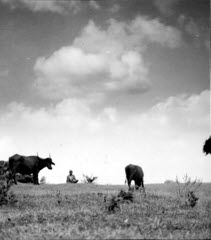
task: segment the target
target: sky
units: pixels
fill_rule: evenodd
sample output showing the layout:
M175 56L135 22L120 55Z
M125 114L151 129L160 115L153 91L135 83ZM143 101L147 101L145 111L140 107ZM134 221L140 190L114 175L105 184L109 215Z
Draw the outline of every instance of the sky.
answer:
M202 152L204 142L211 135L210 124L210 71L209 54L210 50L209 27L209 1L205 0L89 0L0 0L0 158L5 161L14 154L35 155L45 158L50 155L55 163L52 170L45 169L40 172L39 177L45 176L48 183L65 183L68 172L71 168L79 182L83 181L83 174L98 177L96 184L124 184L125 176L125 165L134 164L141 166L145 174L144 179L145 183L161 183L167 180L183 179L186 174L193 179L197 178L204 182L211 182L211 157Z

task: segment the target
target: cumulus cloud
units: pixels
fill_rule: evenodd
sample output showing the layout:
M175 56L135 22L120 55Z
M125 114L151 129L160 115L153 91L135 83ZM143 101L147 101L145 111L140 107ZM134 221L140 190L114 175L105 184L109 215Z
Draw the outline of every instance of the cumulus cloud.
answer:
M101 8L99 4L99 2L92 0L90 1L89 2L89 6L94 9L97 10L99 10Z
M72 167L80 180L83 174L93 174L99 177L99 183L115 183L123 184L125 176L123 171L126 164L132 163L142 165L145 172L145 182L162 182L167 179L171 179L177 176L182 178L186 173L194 178L196 176L206 181L210 181L210 175L207 169L211 168L210 163L202 152L202 148L204 141L209 135L210 117L209 119L210 101L210 91L207 90L197 95L181 95L168 98L164 101L157 104L142 114L133 114L125 116L114 108L105 108L97 114L94 114L87 103L83 101L74 99L67 99L53 106L46 108L42 108L35 110L23 104L15 103L8 105L6 109L1 111L0 124L1 137L0 138L0 148L3 149L1 158L6 159L14 153L18 153L27 155L39 153L40 156L46 157L50 152L57 166L51 171L42 171L41 173L46 176L48 181L53 182L65 182L64 174L66 174L68 168ZM118 176L115 172L119 172Z
M150 81L148 77L148 64L144 61L142 52L146 50L146 43L157 43L170 48L178 47L181 41L181 34L177 29L163 24L157 19L151 20L145 17L138 17L129 23L119 22L112 19L108 21L108 25L106 29L99 28L92 20L83 30L80 35L73 42L71 46L63 47L55 52L49 57L41 57L37 59L34 69L37 75L36 85L43 96L56 99L62 99L70 97L83 96L88 97L94 95L105 95L110 92L126 91L136 91L141 92L146 90L150 85Z
M180 0L154 0L154 3L155 5L161 13L168 16L168 15L172 15L174 12L174 8L173 10L174 5Z
M41 58L38 59L34 68L38 76L37 83L43 95L48 94L48 97L57 98L66 98L70 96L74 96L81 97L85 94L92 97L92 90L99 93L107 91L115 91L132 89L137 90L141 87L142 88L148 84L146 76L148 71L140 55L133 51L124 53L119 59L115 58L112 59L105 55L101 54L96 54L86 53L79 48L71 47L61 48L58 52L55 52L49 59Z
M12 9L14 9L24 7L32 11L33 12L51 12L55 13L64 14L70 11L74 13L78 13L86 3L91 9L97 10L100 10L101 8L100 4L96 1L92 0L86 1L79 1L81 0L76 1L68 0L70 1L56 0L49 0L51 1L45 0L0 0L2 2L9 5Z
M182 15L181 14L178 18L178 22L180 26L188 36L192 38L192 40L196 47L197 46L205 46L206 49L209 50L209 44L210 40L209 31L209 26L208 21L206 25L204 22L199 21L195 21L193 18Z
M120 9L121 8L119 4L115 3L115 5L114 3L110 9L110 12L114 14L115 13L117 13Z
M156 43L160 44L165 47L174 48L179 47L182 41L182 37L180 31L174 27L166 25L160 22L159 19L150 19L144 16L139 16L128 23L124 22L120 22L116 20L112 19L108 20L108 27L104 30L96 25L93 21L89 21L88 25L83 29L81 35L74 40L74 45L81 47L87 51L98 52L114 52L114 54L121 54L125 50L129 50L133 49L141 52L146 49L146 44L152 43Z
M174 27L165 25L162 23L157 19L150 19L141 17L137 17L136 19L132 21L131 26L131 30L135 35L136 31L138 34L151 42L153 42L161 44L162 46L166 46L170 48L175 48L180 46L181 42L181 34L179 30Z
M176 96L167 98L164 102L160 102L153 107L151 109L147 114L147 121L151 120L153 126L156 120L158 126L165 128L168 131L173 133L178 131L183 132L190 132L205 131L209 129L210 119L209 113L210 109L210 105L209 101L210 97L210 93L207 89L198 95L193 95L189 96L184 94L185 95ZM143 116L145 119L144 115Z
M0 78L3 78L8 76L9 74L9 70L7 69L1 71L0 69Z
M14 9L20 7L25 7L34 12L52 12L62 14L69 10L71 10L74 12L78 12L80 9L80 2L78 1L64 1L52 0L48 1L30 0L1 0L3 3L8 4Z

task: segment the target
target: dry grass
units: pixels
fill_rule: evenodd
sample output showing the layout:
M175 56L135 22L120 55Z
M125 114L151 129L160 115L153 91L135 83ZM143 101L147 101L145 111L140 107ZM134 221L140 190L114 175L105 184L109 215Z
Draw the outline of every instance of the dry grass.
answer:
M48 185L48 184L37 186L24 184L20 184L11 188L18 200L15 204L10 204L0 207L0 232L3 239L141 239L145 238L168 239L208 239L211 237L210 230L210 200L211 196L210 191L211 184L206 185L204 189L202 185L197 195L200 199L199 203L193 208L186 206L182 206L178 203L176 195L176 186L169 191L164 184L156 185L146 185L146 196L138 192L134 192L131 200L125 201L123 196L127 196L127 186L104 186L92 184L78 184L74 185L70 184ZM121 198L118 209L114 211L108 211L106 199L113 198L111 197ZM209 190L207 196L207 188Z

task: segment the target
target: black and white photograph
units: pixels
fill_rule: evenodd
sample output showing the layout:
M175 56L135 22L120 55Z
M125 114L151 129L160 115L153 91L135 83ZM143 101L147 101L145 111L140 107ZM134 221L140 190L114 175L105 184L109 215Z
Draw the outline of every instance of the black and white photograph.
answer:
M0 239L5 240L14 239L27 240L44 239L48 240L67 239L211 239L211 130L210 109L210 0L0 0Z

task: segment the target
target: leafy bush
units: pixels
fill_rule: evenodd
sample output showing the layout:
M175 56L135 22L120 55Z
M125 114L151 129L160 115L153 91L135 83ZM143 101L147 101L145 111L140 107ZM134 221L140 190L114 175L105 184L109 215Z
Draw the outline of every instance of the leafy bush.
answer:
M4 204L12 203L12 204L16 202L17 200L16 201L16 196L11 192L9 192L10 188L12 184L12 179L11 181L10 177L8 172L7 174L1 175L0 186L0 206Z
M104 202L106 202L106 208L108 212L115 212L115 211L120 209L120 204L123 203L128 203L133 202L134 198L133 192L131 191L125 192L127 191L121 190L120 191L117 195L113 195L107 198L108 197L104 197Z
M44 175L40 180L40 184L46 184L46 177Z
M198 199L195 195L195 191L201 186L202 182L198 179L197 178L193 181L191 181L191 178L186 174L184 177L184 183L179 182L178 178L176 178L177 190L176 188L177 197L180 202L181 203L193 207L195 206L199 198Z
M98 178L96 177L90 176L90 177L86 175L82 175L84 176L84 183L92 183Z
M203 151L207 156L207 154L211 154L211 135L205 142L203 146Z

